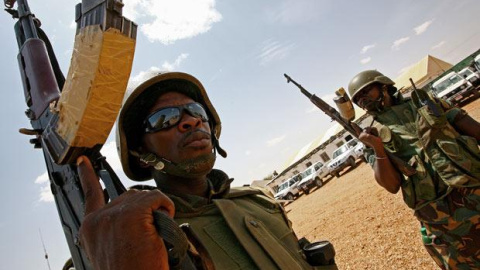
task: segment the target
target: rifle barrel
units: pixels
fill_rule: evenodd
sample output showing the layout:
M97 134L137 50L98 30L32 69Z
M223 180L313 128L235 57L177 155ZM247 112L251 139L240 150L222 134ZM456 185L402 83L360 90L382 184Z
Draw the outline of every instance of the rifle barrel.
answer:
M309 92L303 87L289 76L286 74L283 75L287 78L287 83L291 82L297 86L303 94L309 98L310 99L311 99L313 95Z

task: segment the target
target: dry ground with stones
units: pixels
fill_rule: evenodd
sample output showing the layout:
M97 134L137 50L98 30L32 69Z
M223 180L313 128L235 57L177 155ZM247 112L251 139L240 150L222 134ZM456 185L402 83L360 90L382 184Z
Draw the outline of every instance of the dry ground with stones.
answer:
M345 169L339 178L326 179L324 186L318 189L314 189L309 195L303 195L293 202L285 206L298 238L305 237L311 241L322 240L326 239L333 243L336 251L336 261L339 269L414 269L429 270L438 268L422 246L419 230L420 226L412 212L402 201L401 191L394 195L389 193L378 185L373 178L373 171L368 164L357 162L357 167L353 170ZM475 120L480 121L480 99L477 100L463 107Z

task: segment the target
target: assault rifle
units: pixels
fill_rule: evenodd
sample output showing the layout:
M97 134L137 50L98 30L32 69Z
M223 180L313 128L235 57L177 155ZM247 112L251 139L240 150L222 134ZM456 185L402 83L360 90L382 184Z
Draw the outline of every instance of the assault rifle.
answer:
M361 129L356 123L352 122L354 118L354 114L350 113L343 113L343 115L324 101L324 100L309 92L289 76L287 74L283 74L287 80L287 83L291 82L298 87L303 94L308 97L311 102L326 114L333 120L340 124L344 129L358 139ZM416 170L407 163L389 152L385 151L387 155L391 161L404 175L410 176L416 173ZM347 96L343 93L338 92L337 95L342 95L343 100L342 104L347 103L350 105L345 105L353 110L353 106ZM346 110L347 112L350 110Z
M79 270L92 269L91 264L79 245L78 232L84 217L84 197L75 162L80 155L87 155L105 186L107 199L112 200L126 190L120 180L100 152L110 132L119 110L130 74L134 51L137 25L122 16L122 0L84 0L75 6L75 20L77 24L77 32L74 52L66 81L60 69L52 47L45 32L40 28L41 24L31 11L26 0L4 0L5 10L17 21L14 28L19 50L18 61L27 107L26 114L30 121L32 128L21 128L20 133L34 137L29 141L35 148L42 148L50 181L50 185L75 269ZM169 249L169 259L178 261L186 255L186 239L179 227L163 214L154 213L156 224L167 224L168 230L159 233L164 240L175 245L166 245ZM66 264L65 269L74 266Z
M93 269L85 254L78 245L77 234L83 219L84 205L84 198L74 161L81 155L86 155L91 159L98 174L106 186L110 200L126 190L104 157L99 152L104 142L100 141L92 147L79 147L67 142L58 132L60 116L58 112L53 109L59 101L66 81L60 69L52 47L45 32L40 28L41 24L31 11L26 0L4 0L5 10L18 20L14 28L19 50L18 61L27 107L26 114L32 125L31 129L19 129L22 134L34 136L30 141L35 148L42 148L50 181L50 185L75 268L80 269ZM85 0L76 6L77 32L89 25L101 24L104 29L115 24L125 31L128 35L132 35L134 24L121 17L121 2L105 1L91 1ZM18 9L13 9L16 2Z

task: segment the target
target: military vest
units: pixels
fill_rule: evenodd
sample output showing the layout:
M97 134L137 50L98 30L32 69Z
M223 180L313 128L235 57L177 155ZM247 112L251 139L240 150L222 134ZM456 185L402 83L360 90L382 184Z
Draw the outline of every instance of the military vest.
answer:
M337 269L335 265L318 267L313 267L308 264L299 245L298 240L291 227L291 223L287 218L281 206L268 196L258 189L245 187L241 188L232 188L224 198L213 199L213 203L197 208L187 208L184 201L172 198L176 206L183 210L175 212L175 221L179 224L188 224L186 234L191 244L189 253L201 259L204 269L283 269L287 270L302 269Z
M409 177L405 176L401 184L403 199L410 208L417 210L434 200L442 198L450 192L453 187L471 187L480 186L480 151L476 139L459 134L450 124L440 101L430 98L432 104L436 109L436 114L426 105L422 105L416 95L412 95L412 99L389 108L373 117L384 126L379 129L380 136L387 150L407 162L416 169L417 173ZM425 95L425 91L419 93Z

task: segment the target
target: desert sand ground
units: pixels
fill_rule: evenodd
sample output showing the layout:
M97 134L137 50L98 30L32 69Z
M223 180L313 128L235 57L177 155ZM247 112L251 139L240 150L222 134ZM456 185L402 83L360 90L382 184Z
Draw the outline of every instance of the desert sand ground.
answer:
M336 261L339 269L414 269L429 270L438 268L422 246L419 230L420 226L413 213L403 202L400 191L394 195L389 193L378 185L373 178L373 171L368 164L357 162L357 167L353 170L345 169L339 178L326 179L324 186L314 190L308 195L303 195L293 202L285 206L298 238L305 237L311 241L323 240L327 239L332 242L336 251ZM462 107L474 118L480 122L480 99Z

